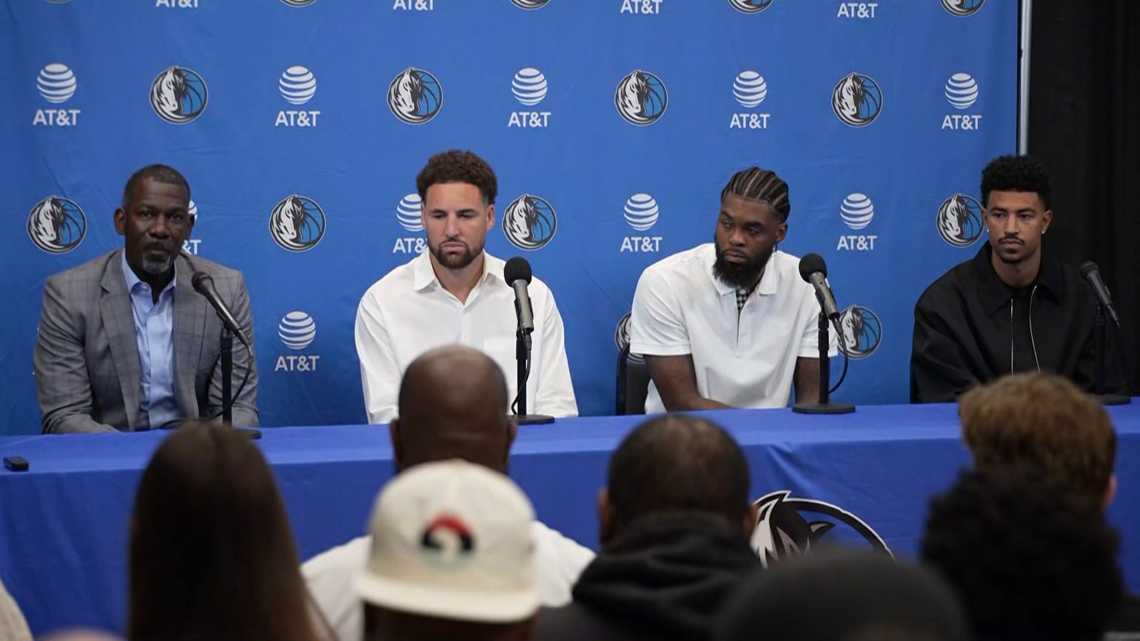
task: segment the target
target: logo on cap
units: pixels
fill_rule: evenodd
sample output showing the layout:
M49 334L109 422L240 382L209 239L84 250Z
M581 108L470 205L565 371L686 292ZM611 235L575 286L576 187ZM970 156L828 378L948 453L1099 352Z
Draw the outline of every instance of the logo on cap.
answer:
M420 548L430 560L439 565L450 566L461 564L469 560L475 546L475 540L470 528L461 520L451 515L444 514L433 519L425 528L420 541Z

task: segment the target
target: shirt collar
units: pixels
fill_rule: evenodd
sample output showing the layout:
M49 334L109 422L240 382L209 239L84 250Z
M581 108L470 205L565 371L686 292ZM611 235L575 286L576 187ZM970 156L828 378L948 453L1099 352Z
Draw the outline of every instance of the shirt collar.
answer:
M977 291L987 315L991 315L1008 304L1013 295L1012 291L998 276L991 262L992 246L986 241L971 261ZM1061 267L1056 261L1050 260L1043 253L1037 279L1035 284L1038 289L1058 302L1062 300L1064 292L1064 280Z
M765 296L777 294L777 277L774 265L778 250L774 250L766 265L760 281L756 285L754 293ZM713 270L715 262L715 244L709 243L709 248L704 261L707 274L720 296L734 295L737 289L735 286L727 284L717 278Z
M124 250L120 252L121 261L121 266L127 287L127 291L133 293L136 286L143 283L127 263ZM163 291L174 290L177 282L177 269L176 260L173 262L174 274L170 282Z
M440 285L435 273L429 255L429 250L424 250L413 262L413 287L415 291L421 291L433 285ZM491 255L484 250L483 272L479 280L480 284L486 281L489 276L505 283L503 272L505 262Z

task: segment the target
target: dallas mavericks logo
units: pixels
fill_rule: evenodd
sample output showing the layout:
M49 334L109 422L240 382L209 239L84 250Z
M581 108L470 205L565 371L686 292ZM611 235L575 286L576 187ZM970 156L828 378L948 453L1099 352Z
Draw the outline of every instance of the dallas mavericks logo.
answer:
M303 252L317 245L325 233L326 219L322 209L314 200L294 193L277 204L271 214L269 224L271 234L278 245L287 250L295 252Z
M199 74L190 69L172 66L158 75L153 82L150 92L150 100L152 108L165 121L174 124L184 124L193 121L203 113L208 101L207 87Z
M317 0L281 0L287 5L293 7L304 7L312 4Z
M653 124L663 115L667 107L668 95L665 86L657 76L649 72L635 70L626 76L619 82L615 95L615 105L620 115L631 124L641 126Z
M629 325L631 318L631 312L627 312L619 321L615 329L614 340L619 352L624 349L629 343ZM644 356L630 353L628 357L629 362L644 363Z
M750 542L752 547L766 568L774 562L807 553L820 544L834 542L848 546L857 545L894 557L881 537L865 522L857 516L837 506L825 502L807 499L789 498L790 491L780 490L766 495L754 502L758 508L758 521Z
M301 350L309 346L316 339L316 323L310 315L303 311L291 311L279 322L278 335L286 347L292 350Z
M943 7L946 11L957 17L968 17L979 11L985 0L940 0Z
M557 218L552 206L543 198L525 193L513 201L506 207L503 217L502 227L505 235L512 244L523 250L536 250L542 248L554 237L557 226Z
M30 239L42 251L55 254L67 253L76 248L84 238L88 227L84 212L74 201L60 196L49 196L35 205L29 214L27 228Z
M874 121L880 113L882 108L882 96L880 88L875 80L864 74L853 72L841 80L834 88L832 102L833 111L844 124L854 127L863 127Z
M938 210L936 221L938 231L943 240L954 247L966 247L971 245L979 239L984 229L982 218L982 208L979 202L970 196L962 194L955 194L942 203Z
M541 8L547 4L551 0L510 0L514 5L522 9L533 10Z
M729 0L729 3L738 11L749 14L755 14L763 11L771 6L774 0Z
M388 90L388 105L393 114L403 122L416 125L426 123L436 116L442 105L442 89L437 79L429 72L413 68L408 68L393 79Z
M881 343L882 337L882 328L880 319L871 309L862 306L852 305L842 311L838 322L840 331L839 340L841 350L852 359L860 359L868 357L875 352Z

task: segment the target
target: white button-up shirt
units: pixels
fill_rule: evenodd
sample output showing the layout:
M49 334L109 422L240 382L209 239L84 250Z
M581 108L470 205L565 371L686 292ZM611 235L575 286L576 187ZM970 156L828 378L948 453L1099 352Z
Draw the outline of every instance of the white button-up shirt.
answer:
M667 356L692 355L699 395L737 408L786 407L790 397L797 358L818 358L818 317L820 308L812 287L798 274L799 258L777 251L773 253L757 286L738 313L735 288L720 281L714 276L715 248L711 242L660 260L644 271L636 288L630 322L630 351L635 354ZM646 403L647 414L666 411L655 385L651 384ZM837 335L829 332L830 354L837 354Z
M434 347L458 343L478 349L489 355L504 371L511 403L517 392L516 338L517 321L513 289L503 280L504 261L484 252L484 272L464 304L448 291L437 280L427 251L392 271L368 289L358 307L355 328L355 339L361 370L365 404L369 423L385 423L396 417L398 393L403 373L413 360ZM527 383L527 413L560 417L576 416L578 412L564 342L564 326L550 289L539 278L533 278L528 288L533 310L535 330L532 336L531 372Z

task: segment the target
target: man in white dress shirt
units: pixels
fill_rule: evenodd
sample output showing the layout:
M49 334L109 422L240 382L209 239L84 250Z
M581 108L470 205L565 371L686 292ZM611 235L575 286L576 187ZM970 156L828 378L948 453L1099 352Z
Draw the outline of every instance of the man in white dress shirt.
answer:
M754 167L735 173L722 192L714 241L668 257L645 269L635 291L630 324L630 352L644 355L652 380L646 403L646 413L738 407L786 407L794 385L797 402L819 402L818 304L812 287L799 276L799 258L777 250L777 245L785 238L790 207L788 185L773 172ZM834 331L830 333L830 354L837 353Z
M396 400L402 374L413 360L433 347L457 342L486 352L505 372L516 372L516 319L514 292L503 276L504 261L485 252L486 234L495 224L496 175L487 163L472 152L453 150L434 155L417 177L417 187L421 200L421 219L428 239L426 252L390 272L366 291L357 310L355 334L369 423L384 423L396 417ZM530 375L527 384L528 413L563 417L576 416L578 412L564 343L564 327L552 293L543 281L535 277L529 285L534 321ZM517 376L507 376L510 399L517 397Z

